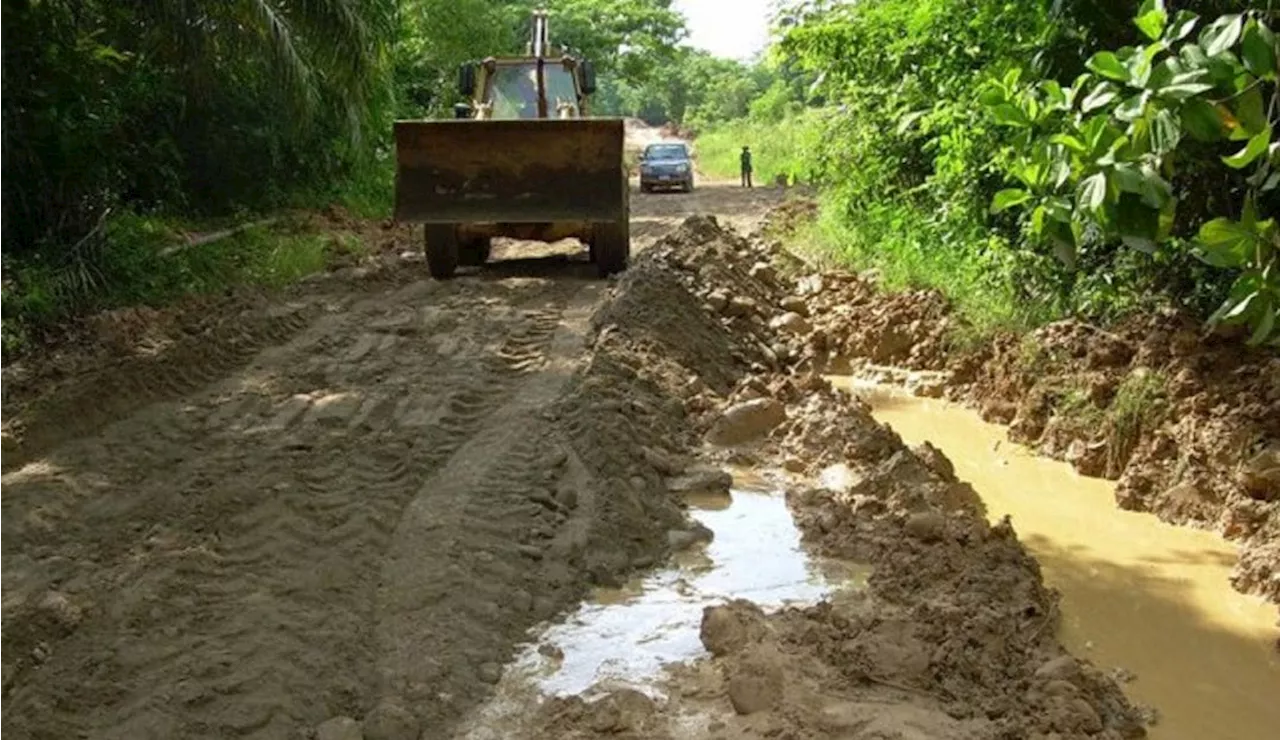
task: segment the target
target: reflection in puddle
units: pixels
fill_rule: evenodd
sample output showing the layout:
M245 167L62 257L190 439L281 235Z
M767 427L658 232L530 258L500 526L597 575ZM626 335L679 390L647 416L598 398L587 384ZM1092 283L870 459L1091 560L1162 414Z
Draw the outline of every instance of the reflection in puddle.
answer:
M1275 638L1275 608L1231 589L1228 577L1237 557L1235 547L1211 533L1162 523L1155 516L1119 510L1114 501L1114 483L1080 476L1065 463L1044 459L1009 441L1002 428L984 423L975 412L941 401L912 397L902 392L833 378L836 384L855 391L872 405L875 418L890 425L911 445L928 439L953 462L957 476L975 486L994 521L1008 513L1021 540L1041 564L1046 582L1063 593L1061 639L1068 649L1106 669L1123 667L1138 677L1124 688L1134 701L1157 708L1162 720L1149 731L1156 740L1221 738L1270 740L1280 736L1280 658L1271 645Z
M801 547L800 536L781 493L756 490L734 490L730 496L706 495L688 498L691 517L715 533L711 543L676 554L670 566L618 589L602 590L563 622L547 627L506 671L497 695L462 737L477 740L500 737L516 718L527 714L542 696L577 694L592 688L606 690L629 687L660 697L655 685L665 664L693 659L705 654L698 635L703 608L738 598L750 599L766 609L816 603L840 587L865 585L868 569L812 557Z

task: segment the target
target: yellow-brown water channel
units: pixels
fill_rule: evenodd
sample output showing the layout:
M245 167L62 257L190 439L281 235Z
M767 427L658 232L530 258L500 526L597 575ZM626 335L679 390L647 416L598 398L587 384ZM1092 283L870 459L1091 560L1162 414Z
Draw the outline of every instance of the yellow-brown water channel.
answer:
M1081 477L1066 464L1035 456L1025 448L1008 442L1003 428L984 423L975 412L941 401L913 397L900 391L833 378L871 403L875 417L891 426L911 445L928 439L953 461L957 475L972 484L984 500L992 521L1008 514L1022 541L1040 562L1046 581L1062 593L1062 640L1068 649L1105 669L1120 668L1137 676L1124 689L1135 702L1157 709L1161 721L1149 731L1155 740L1275 740L1280 737L1280 658L1273 645L1276 635L1276 608L1232 590L1228 578L1237 556L1235 547L1212 533L1165 524L1153 516L1119 510L1114 502L1112 482Z

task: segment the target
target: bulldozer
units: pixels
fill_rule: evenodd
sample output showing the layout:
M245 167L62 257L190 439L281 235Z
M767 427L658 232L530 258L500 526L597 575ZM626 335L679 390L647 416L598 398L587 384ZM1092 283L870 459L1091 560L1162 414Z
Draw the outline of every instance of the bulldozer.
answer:
M629 187L624 162L624 121L620 118L591 118L589 97L596 91L596 74L591 62L550 47L546 11L534 11L526 55L513 57L492 57L460 65L457 90L465 102L455 105L453 119L395 121L394 128L396 153L395 220L423 224L426 260L430 274L439 281L454 277L459 266L479 266L488 261L494 237L550 242L573 237L584 243L602 278L625 270L629 260Z

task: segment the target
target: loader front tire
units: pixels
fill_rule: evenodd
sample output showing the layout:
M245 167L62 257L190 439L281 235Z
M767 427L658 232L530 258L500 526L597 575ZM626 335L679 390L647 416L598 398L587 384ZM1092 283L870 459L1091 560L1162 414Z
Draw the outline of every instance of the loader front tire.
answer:
M466 267L477 267L482 266L488 261L491 254L491 239L487 237L476 237L459 246L459 265Z
M627 269L630 253L629 220L623 219L618 221L594 224L590 248L591 256L597 267L600 277L607 277L621 272Z
M425 247L425 255L430 275L437 280L447 280L454 277L459 263L459 249L456 226L449 224L427 224L424 229Z

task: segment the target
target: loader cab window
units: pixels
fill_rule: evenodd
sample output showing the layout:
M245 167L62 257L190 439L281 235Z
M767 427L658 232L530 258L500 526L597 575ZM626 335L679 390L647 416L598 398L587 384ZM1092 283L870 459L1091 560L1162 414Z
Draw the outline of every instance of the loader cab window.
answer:
M545 64L544 69L544 77L547 99L548 116L553 118L562 117L575 117L579 116L577 93L572 72L560 64Z
M490 100L492 104L492 118L497 119L521 119L538 117L538 90L536 65L498 65L490 78Z

